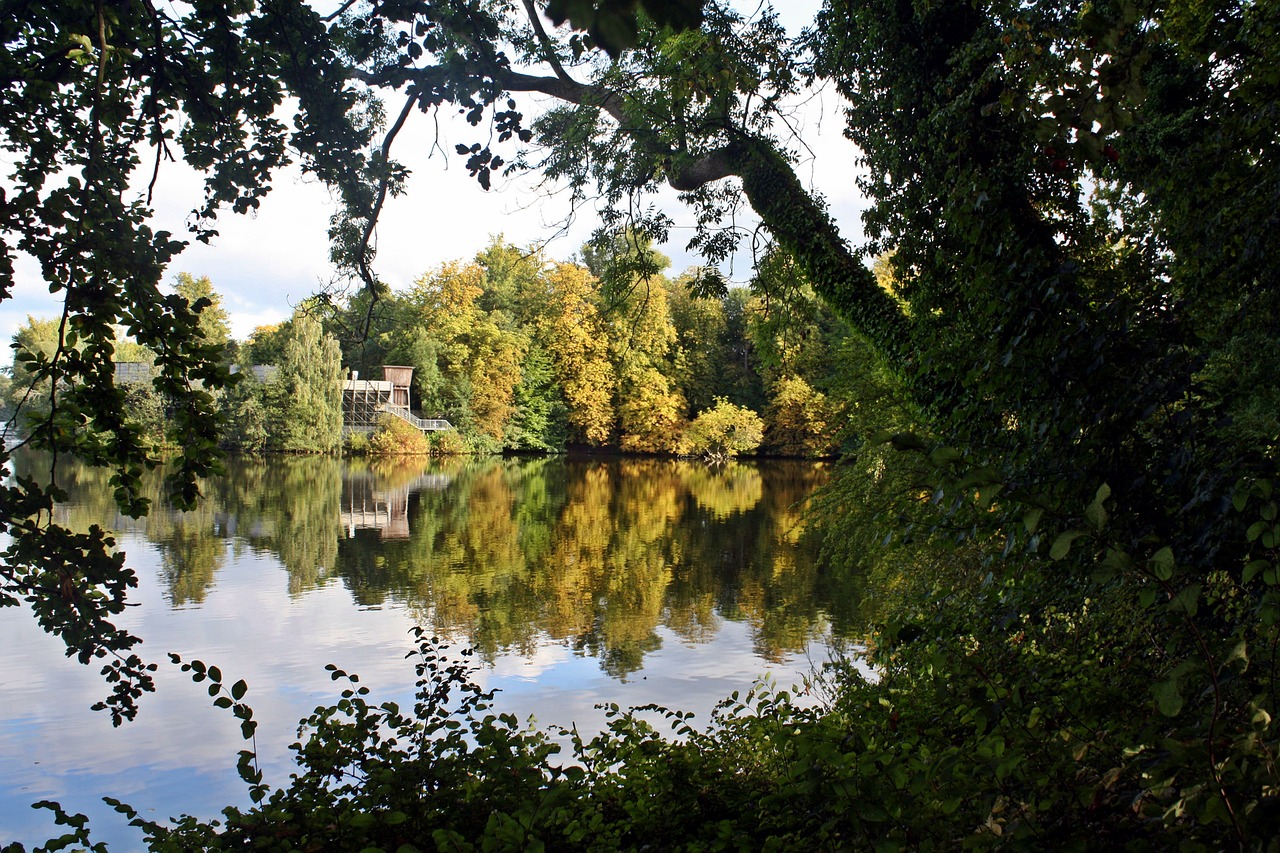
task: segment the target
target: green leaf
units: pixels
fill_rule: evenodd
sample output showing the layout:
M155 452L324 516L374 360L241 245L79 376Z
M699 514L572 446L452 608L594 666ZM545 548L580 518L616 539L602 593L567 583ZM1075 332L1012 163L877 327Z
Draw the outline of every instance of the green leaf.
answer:
M1023 523L1025 528L1028 533L1035 533L1036 530L1043 516L1044 512L1043 508L1033 508L1026 511L1023 516Z
M1096 532L1105 529L1108 522L1108 514L1104 506L1104 501L1111 496L1111 488L1105 483L1098 488L1094 498L1085 511L1085 518Z
M882 429L871 434L867 439L867 444L874 445L886 444L891 442L895 434L892 430L886 429Z
M945 467L963 461L963 454L955 448L944 446L936 448L930 452L929 457L932 463L938 467Z
M992 483L981 488L978 493L977 504L980 509L986 510L990 508L993 501L1006 486L1002 483Z
M632 16L624 13L616 13L601 9L596 13L594 25L590 31L593 38L615 59L623 50L636 47L638 32L636 19Z
M899 451L914 450L923 451L926 446L924 441L918 436L912 433L901 432L893 434L888 441Z
M234 700L237 701L241 700L247 691L247 683L242 679L236 682L231 688L231 695Z
M1130 571L1133 567L1133 562L1131 558L1125 551L1115 548L1109 548L1094 573L1094 581L1101 584L1109 582L1118 574Z
M1152 692L1155 697L1160 713L1168 717L1178 716L1183 706L1184 700L1181 692L1179 676L1158 683L1152 687Z
M1132 569L1134 564L1132 559L1127 552L1116 548L1109 548L1102 562L1103 565L1118 571L1126 571Z
M1232 498L1232 504L1236 511L1241 512L1246 508L1249 495L1247 492L1237 491Z
M994 468L987 466L969 470L960 481L959 488L964 489L994 483L1002 482L1003 476L1001 472Z
M1061 533L1054 541L1050 549L1050 558L1055 561L1059 561L1065 558L1069 553L1073 542L1082 536L1086 535L1086 532L1078 529L1073 529Z
M1250 562L1244 567L1242 574L1242 581L1246 583L1250 582L1259 573L1269 568L1271 564L1267 559L1258 559Z
M1173 553L1170 547L1166 546L1160 549L1150 558L1149 562L1153 575L1161 581L1168 581L1173 575L1175 564Z
M1192 583L1180 590L1169 603L1170 610L1174 612L1186 612L1190 617L1196 614L1198 607L1198 600L1202 587L1200 583Z

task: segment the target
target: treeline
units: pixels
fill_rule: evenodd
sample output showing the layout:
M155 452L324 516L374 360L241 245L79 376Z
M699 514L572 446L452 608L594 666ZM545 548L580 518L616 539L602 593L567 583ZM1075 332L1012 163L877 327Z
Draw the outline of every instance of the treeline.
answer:
M848 377L863 375L870 360L863 345L815 295L789 260L775 254L763 260L750 288L721 288L722 296L702 296L717 274L699 268L668 278L669 261L646 242L621 232L604 243L584 246L582 262L556 262L496 239L472 260L442 263L401 292L383 291L375 302L365 292L337 304L306 301L284 323L256 328L246 342L233 341L219 297L208 278L179 274L175 291L202 309L200 332L206 343L223 347L226 361L243 379L219 395L226 447L249 452L332 453L343 447L341 383L353 370L366 379L380 377L382 364L413 366L412 406L426 417L448 419L456 431L426 437L389 415L374 436L348 436L347 450L383 454L560 451L573 446L643 453L727 456L750 453L815 457L837 452L848 411L866 390L852 388ZM32 319L15 337L16 358L7 399L38 415L50 389L33 387L24 353L52 354L59 342L57 322ZM128 382L127 406L132 423L159 443L165 441L167 400L150 383L118 374L117 382ZM121 336L116 361L150 363L151 352Z
M753 289L730 289L723 298L699 297L701 269L670 278L662 273L669 261L644 242L622 233L607 244L584 246L582 263L553 262L495 239L470 262L446 262L421 277L404 293L385 292L373 307L363 294L347 303L337 320L338 335L369 323L368 335L346 335L345 365L371 376L385 363L414 367L414 401L426 417L447 417L473 451L558 450L574 445L646 453L745 452L761 447L767 453L812 456L834 451L848 396L839 379L845 366L861 354L846 325L820 304L792 266L779 260L765 265Z
M207 392L215 397L223 420L222 441L228 448L256 452L329 453L339 449L342 435L341 382L344 372L337 342L305 308L272 332L271 369L259 377L250 369L259 353L231 338L227 312L221 307L221 299L209 278L179 273L174 282L175 294L199 310L199 342L221 355L225 368L242 374L241 380L225 390ZM7 383L0 389L7 411L17 412L16 431L23 432L46 418L63 382L40 374L40 366L49 362L58 350L74 351L80 343L62 332L58 320L30 317L13 337L14 361ZM117 329L114 351L115 384L122 389L126 424L156 445L183 446L183 438L174 428L174 400L152 379L157 375L155 352L131 340L125 330Z

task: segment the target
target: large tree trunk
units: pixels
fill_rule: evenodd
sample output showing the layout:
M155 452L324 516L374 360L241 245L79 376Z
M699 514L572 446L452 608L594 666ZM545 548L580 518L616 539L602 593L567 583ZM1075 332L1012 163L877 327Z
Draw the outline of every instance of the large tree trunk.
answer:
M790 253L805 272L816 292L831 305L891 363L900 364L907 357L909 330L907 320L897 302L877 283L873 274L854 254L825 210L804 188L788 163L773 146L757 139L733 144L728 152L735 165L747 199L782 247Z

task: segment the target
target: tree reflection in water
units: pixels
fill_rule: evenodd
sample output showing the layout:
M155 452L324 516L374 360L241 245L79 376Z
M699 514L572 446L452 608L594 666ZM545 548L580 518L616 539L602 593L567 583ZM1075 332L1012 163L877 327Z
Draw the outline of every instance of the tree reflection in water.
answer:
M513 650L529 655L551 642L598 659L605 672L624 680L642 668L646 654L661 647L660 626L691 646L713 638L725 620L746 621L752 628L756 654L773 662L827 634L832 609L847 613L858 593L819 570L816 545L802 519L806 501L827 476L823 466L796 462L738 462L714 467L688 460L547 458L415 460L391 464L321 458L229 459L226 476L205 483L206 502L190 514L164 510L162 473L149 476L152 515L136 521L116 516L105 473L70 465L62 476L72 494L62 521L84 527L96 523L142 531L158 548L163 583L172 606L199 606L228 558L247 550L275 553L287 571L290 596L340 581L362 607L402 607L432 633L474 646L487 661ZM28 459L26 473L40 472L39 460Z

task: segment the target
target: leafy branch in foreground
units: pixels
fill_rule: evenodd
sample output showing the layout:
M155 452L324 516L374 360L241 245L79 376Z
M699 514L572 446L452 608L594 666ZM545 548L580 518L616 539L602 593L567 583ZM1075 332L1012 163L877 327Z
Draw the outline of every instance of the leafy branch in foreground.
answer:
M871 656L879 677L869 681L852 659L837 659L792 693L765 683L722 700L703 729L685 712L652 705L626 710L607 705L605 730L587 738L575 729L540 731L492 710L493 694L475 685L470 651L455 651L416 628L414 707L375 701L356 675L327 666L341 696L300 722L296 772L281 789L264 785L248 748L237 764L255 806L226 808L213 822L186 815L165 826L112 799L153 851L260 849L286 851L330 849L435 850L552 849L563 850L920 849L1055 847L1192 847L1227 819L1223 797L1179 776L1184 752L1214 748L1178 710L1119 718L1105 713L1137 688L1158 678L1163 662L1140 655L1148 615L1129 587L1114 586L1093 601L1082 600L1079 585L1031 575L1021 579L964 586L882 627ZM1269 770L1265 720L1254 719L1255 737L1221 746L1258 762L1225 763L1222 784L1231 794L1242 848L1264 850L1275 815L1274 799L1244 797ZM181 666L239 721L246 740L254 737L243 681L227 687L218 669L193 660ZM1223 676L1257 670L1252 687L1222 685L1225 691L1273 689L1273 660L1236 658L1221 669ZM89 843L87 822L44 802L74 831L55 844ZM1130 745L1161 730L1163 748L1134 753ZM1113 619L1122 610L1142 618Z

